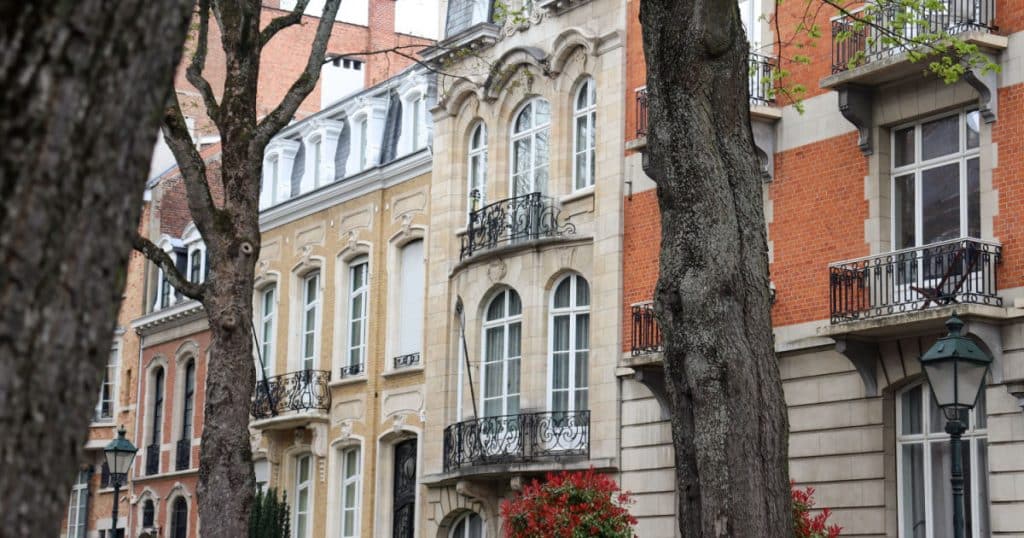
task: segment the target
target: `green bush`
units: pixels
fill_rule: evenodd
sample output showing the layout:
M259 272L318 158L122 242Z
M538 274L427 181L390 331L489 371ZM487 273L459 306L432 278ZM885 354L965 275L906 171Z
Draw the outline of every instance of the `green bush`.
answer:
M254 500L250 518L249 538L290 538L290 513L288 505L286 492L282 494L282 498L278 500L277 491L273 488L264 493L261 487L257 492Z

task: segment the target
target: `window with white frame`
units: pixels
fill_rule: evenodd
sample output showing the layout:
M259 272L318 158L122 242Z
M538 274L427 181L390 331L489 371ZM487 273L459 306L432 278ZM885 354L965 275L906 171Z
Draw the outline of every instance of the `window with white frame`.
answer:
M418 150L424 146L425 140L425 100L423 95L419 94L410 103L410 110L411 116L410 120L411 126L411 137L412 151Z
M757 52L760 45L761 37L761 23L760 19L761 15L761 0L738 0L741 22L746 32L747 38L749 42L751 52Z
M312 483L311 454L303 454L295 457L295 478L293 502L293 538L308 538L312 535L311 508L312 496L311 491Z
M366 350L369 282L368 284L368 257L362 256L353 260L349 264L349 285L347 305L348 319L347 366L351 369L356 369L354 373L359 371L365 360Z
M358 121L358 141L359 145L358 164L358 172L366 169L368 161L367 155L368 147L369 127L368 118L364 117Z
M527 103L516 116L514 121L511 142L512 161L511 174L511 195L515 197L535 192L546 193L548 185L550 128L550 104L542 98L535 98Z
M186 366L184 380L182 413L181 424L182 424L180 440L191 440L193 432L193 421L195 397L196 369L196 364L195 359L190 359Z
M311 142L311 152L312 160L313 188L319 188L322 183L321 177L322 173L323 155L323 139L319 136L315 136Z
M178 497L174 500L171 511L170 538L188 538L188 506L186 500L182 497Z
M424 243L422 239L417 239L407 243L400 249L399 262L400 274L396 305L398 309L398 323L395 329L397 333L397 356L419 355L421 351L423 337L424 293L425 282L424 275Z
M316 369L319 341L318 329L320 318L320 271L313 271L304 277L302 288L302 336L300 353L301 361L301 369L306 370Z
M589 310L590 292L588 283L583 277L573 274L562 279L557 285L552 295L551 312L551 349L549 371L549 407L551 411L578 411L588 409L589 339Z
M201 283L205 281L209 271L207 262L206 249L202 243L198 243L190 246L188 252L188 273L187 277L190 283Z
M119 349L115 347L110 351L101 386L99 398L94 416L94 421L98 422L109 421L113 419L117 389L117 379L119 363Z
M522 304L519 296L514 289L505 289L493 298L486 308L483 326L483 362L481 383L483 387L482 398L483 415L487 417L518 414L520 407L520 387Z
M471 212L486 205L487 193L486 175L487 163L487 128L483 122L479 122L472 131L469 144L468 181L468 193L467 212Z
M271 377L273 371L274 349L276 322L276 311L277 289L276 284L270 284L263 289L259 296L259 334L260 338L259 345L258 369L262 374L261 380Z
M895 250L922 246L962 237L979 238L981 233L980 211L979 116L978 111L966 111L947 115L892 129L892 196L893 246Z
M926 383L921 383L900 391L896 398L897 436L897 478L900 536L907 538L931 538L952 536L952 499L947 490L951 475L950 436L944 431L945 419L941 410L937 407ZM960 415L968 429L963 435L963 449L962 462L964 471L965 505L965 528L968 538L990 537L989 517L987 421L983 389L975 408Z
M596 105L596 84L592 78L587 78L580 86L577 92L574 105L574 189L581 189L593 185L595 177Z
M280 201L279 198L281 176L280 165L280 159L275 156L270 159L267 164L268 170L267 174L269 179L270 199L271 205L276 204Z
M361 485L361 472L360 447L356 446L341 450L341 533L342 538L352 538L359 535L359 525Z
M90 474L88 470L80 470L77 475L71 490L67 520L67 538L85 538L88 525L87 509L89 493L89 482Z
M483 527L482 518L474 512L470 512L459 519L453 527L449 538L483 538Z

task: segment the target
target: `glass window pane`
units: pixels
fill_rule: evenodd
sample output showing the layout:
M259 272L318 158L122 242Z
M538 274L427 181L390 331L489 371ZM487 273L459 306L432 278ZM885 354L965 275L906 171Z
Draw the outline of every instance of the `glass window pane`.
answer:
M579 314L576 318L576 349L582 350L589 348L589 314Z
M515 127L515 132L521 132L531 127L532 113L532 103L526 106L520 113L516 120Z
M914 127L908 127L908 128L897 130L893 133L894 145L894 166L902 166L910 164L914 162Z
M351 450L346 453L346 478L350 478L355 476L357 472L358 464L358 450Z
M473 514L468 517L469 522L468 533L466 538L482 538L483 534L482 525L482 520L480 516L476 514Z
M535 166L538 167L547 163L548 161L549 146L548 142L549 132L548 128L538 132L535 138L536 142L535 155Z
M345 516L344 527L344 536L347 537L354 536L354 514L352 513L346 512Z
M931 521L933 529L933 536L945 538L952 537L952 497L950 487L951 466L950 455L950 449L948 441L928 443L931 456L930 471L932 490L931 494L932 514Z
M973 413L974 421L974 429L979 430L983 430L987 429L987 411L986 392L984 387L979 393Z
M569 347L570 318L569 315L560 315L554 317L553 322L552 351L555 352L567 351Z
M563 279L561 283L557 287L555 291L553 304L555 308L564 308L570 306L571 283L572 277Z
M902 249L916 246L915 219L915 195L914 174L908 174L894 178L894 198L893 202L895 222L894 240L896 249Z
M564 389L569 387L569 357L567 353L559 353L552 356L552 388L555 390Z
M541 99L534 100L536 126L540 127L549 123L550 119L550 106L547 100Z
M490 363L485 365L485 370L484 374L485 378L484 395L487 398L496 397L502 395L503 375L503 366L501 362Z
M590 302L590 293L588 281L581 277L577 277L576 304L578 306L588 306Z
M921 124L921 146L922 160L927 160L959 151L959 115L954 115Z
M926 524L924 478L924 461L923 446L919 444L902 445L901 455L902 461L902 496L900 500L900 507L903 517L903 527L901 536L908 538L926 538Z
M493 299L488 308L486 318L488 321L500 319L500 318L504 317L504 307L505 293L501 293Z
M922 425L923 418L922 415L922 386L919 385L902 393L900 400L901 416L901 434L906 435L919 434L923 432Z
M511 317L520 315L522 312L522 306L519 295L513 290L509 290L508 294L509 296L509 310L508 315Z
M965 122L966 126L966 145L967 149L973 149L979 147L980 139L980 133L979 112L975 110L967 113Z
M588 359L589 353L585 351L575 353L576 357L574 386L578 389L588 387L588 372L589 374Z
M560 391L556 391L552 393L552 411L565 411L569 409L568 405L569 392L562 390Z
M956 238L960 236L960 205L959 162L922 171L921 189L922 205L922 244L927 244Z
M504 327L500 327L487 328L485 338L485 361L489 362L498 361L502 359L504 355Z
M981 234L980 211L980 181L979 158L968 159L966 164L967 168L967 219L968 237L980 238Z
M357 484L353 482L346 485L344 494L345 498L345 508L355 508L356 492L356 488Z
M509 331L508 354L509 357L519 357L521 354L521 344L520 340L521 336L521 324L517 322L509 325Z
M588 401L588 390L582 389L575 392L574 410L579 411L588 409L589 402Z
M517 359L515 360L509 360L508 365L508 376L506 389L508 394L518 394L520 391L520 369L521 361Z

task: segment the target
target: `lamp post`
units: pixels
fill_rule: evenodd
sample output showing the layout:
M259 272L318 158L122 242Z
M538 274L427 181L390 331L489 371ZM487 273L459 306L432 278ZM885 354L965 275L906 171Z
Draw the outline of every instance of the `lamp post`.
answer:
M119 500L119 491L134 460L137 449L125 436L125 429L122 424L118 430L118 437L106 445L104 453L110 474L110 480L114 488L114 492L112 512L111 537L117 538L117 527Z
M947 421L945 430L950 436L951 458L951 481L953 497L953 538L964 538L964 495L961 436L966 430L966 424L961 419L961 415L974 407L993 358L983 350L971 339L960 334L964 324L955 313L946 323L948 334L941 338L921 356L920 360L937 406L941 409Z

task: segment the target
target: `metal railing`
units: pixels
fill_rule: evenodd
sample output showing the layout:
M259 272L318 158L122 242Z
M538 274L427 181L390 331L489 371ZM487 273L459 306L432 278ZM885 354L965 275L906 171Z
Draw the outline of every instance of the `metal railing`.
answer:
M748 77L749 99L751 104L758 105L770 105L775 103L773 88L774 88L773 76L773 72L776 67L776 58L750 52L748 60L750 73Z
M180 439L176 444L175 470L178 471L189 469L191 462L191 450L192 444L191 439Z
M537 192L514 197L492 203L470 213L467 231L461 242L460 259L464 259L478 252L494 248L502 244L575 234L575 224L560 221L560 208L554 200Z
M659 352L663 350L663 340L653 307L653 303L632 305L632 323L631 354L635 356L648 353Z
M648 93L646 88L636 90L636 137L639 138L647 136L648 126Z
M590 410L528 413L473 419L449 425L444 431L444 468L446 472L466 467L497 463L512 463L533 461L544 458L590 457Z
M316 409L326 411L330 409L331 397L329 388L330 372L319 370L302 370L257 381L251 406L251 414L254 419L261 419L277 416L283 413L307 411Z
M342 379L357 376L366 373L365 363L359 363L357 364L349 365L340 367L339 372L339 379Z
M830 319L833 324L959 303L979 304L1002 306L1002 300L997 294L998 289L996 265L1001 261L1001 245L976 239L961 238L954 240L831 264L829 268L830 296Z
M146 447L146 456L145 475L148 476L158 474L159 470L160 452L160 443L155 443Z
M841 16L832 21L832 72L837 73L850 69L852 60L854 67L904 52L908 49L907 43L915 40L919 43L932 40L942 35L953 35L972 30L990 31L995 29L995 0L939 0L941 6L937 9L923 9L910 11L899 3L892 0L883 0L868 9ZM871 17L871 24L858 23L857 18Z
M399 369L406 368L420 364L421 356L420 352L411 353L400 355L393 358L393 369Z

